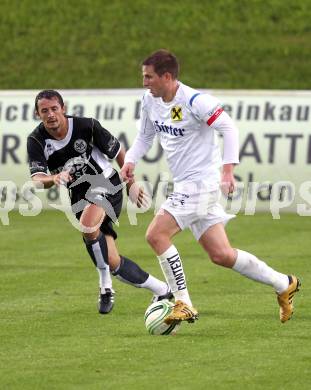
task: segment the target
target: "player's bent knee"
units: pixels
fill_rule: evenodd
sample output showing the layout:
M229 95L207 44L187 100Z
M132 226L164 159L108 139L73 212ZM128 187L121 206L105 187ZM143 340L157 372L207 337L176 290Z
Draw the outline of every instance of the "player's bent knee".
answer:
M154 246L153 245L157 240L156 235L151 231L153 230L147 230L146 234L145 236L146 240L150 246Z
M226 267L232 267L234 263L234 259L233 252L230 247L230 250L222 250L222 249L210 252L209 255L210 258L214 264L219 265Z
M162 235L152 231L148 232L148 230L146 234L146 239L148 243L152 248L157 249L158 246L161 245L161 244L165 238Z

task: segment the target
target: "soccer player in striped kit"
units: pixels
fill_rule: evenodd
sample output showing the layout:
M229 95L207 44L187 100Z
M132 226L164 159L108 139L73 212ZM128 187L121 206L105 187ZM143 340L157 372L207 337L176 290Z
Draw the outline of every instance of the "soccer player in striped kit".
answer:
M82 230L84 244L99 274L99 292L98 309L100 314L107 314L112 310L114 303L114 293L110 273L122 281L133 286L150 290L154 294L152 302L166 298L170 299L172 296L166 283L159 280L143 270L133 261L119 254L115 241L117 237L113 224L120 214L122 207L122 185L119 175L108 160L114 158L119 166L123 165L125 151L117 139L96 120L92 118L71 117L65 114L65 108L62 96L56 90L43 90L36 95L35 104L36 113L42 121L28 137L27 144L30 172L33 181L42 185L46 188L63 185L67 187L71 201L72 210L79 222ZM135 201L141 202L138 189ZM131 185L135 184L130 180Z
M239 161L238 131L233 122L216 98L208 94L202 93L178 81L179 65L175 55L166 50L158 50L143 61L142 71L144 87L148 89L142 98L141 126L133 145L126 153L124 165L120 171L124 180L133 180L136 162L151 148L154 137L157 136L164 150L174 182L174 191L163 204L148 228L146 238L158 257L162 270L175 298L175 306L173 312L166 318L165 323L184 321L193 322L198 318L198 312L192 305L187 286L181 258L172 241L173 236L186 228L190 229L195 237L214 263L233 270L253 280L272 286L277 294L277 298L280 308L280 321L285 322L291 318L293 311L293 295L299 289L300 281L296 276L279 273L252 254L239 249L232 248L223 226L234 216L227 214L218 202L221 187L226 194L233 193L235 186L233 171L234 167ZM216 130L223 135L223 155L221 156L216 137Z

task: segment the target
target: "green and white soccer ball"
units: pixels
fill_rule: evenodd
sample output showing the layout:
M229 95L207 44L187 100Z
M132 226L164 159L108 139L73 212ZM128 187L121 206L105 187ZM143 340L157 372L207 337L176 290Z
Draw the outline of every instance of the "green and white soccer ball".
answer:
M173 309L174 305L173 303L167 300L163 300L161 301L152 303L147 309L145 313L144 319L146 328L150 334L155 335L167 335L176 333L180 327L180 323L178 323L167 325L164 321L165 317L169 315Z

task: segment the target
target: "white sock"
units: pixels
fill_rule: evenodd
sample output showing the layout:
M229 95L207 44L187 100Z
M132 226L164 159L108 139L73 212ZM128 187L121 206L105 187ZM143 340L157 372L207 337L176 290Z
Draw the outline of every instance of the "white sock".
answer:
M180 258L179 254L175 246L171 245L161 256L157 256L162 270L166 280L174 296L175 300L180 300L189 305L192 306L191 300L187 288L185 275L183 269L182 262Z
M98 268L96 267L97 270L99 275L99 284L101 291L101 293L105 293L105 288L113 289L112 288L112 281L110 273L109 266L108 265L104 268Z
M168 290L168 285L164 282L156 278L150 274L147 280L143 283L139 287L146 288L152 291L153 293L154 294L159 296L167 294Z
M287 289L289 284L288 276L284 274L280 273L276 271L270 267L264 262L260 260L255 256L245 251L237 249L237 258L235 263L232 269L249 278L256 281L269 285L273 286L277 293L281 293Z

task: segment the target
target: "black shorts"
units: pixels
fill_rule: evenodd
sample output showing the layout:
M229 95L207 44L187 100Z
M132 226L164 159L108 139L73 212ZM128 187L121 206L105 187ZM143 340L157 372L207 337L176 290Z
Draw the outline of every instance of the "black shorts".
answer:
M88 204L93 203L98 204L97 202L93 202L90 198L86 199L85 196L91 185L90 183L83 183L69 190L69 194L71 201L72 208L78 201L84 200ZM123 195L122 189L114 194L109 194L105 193L99 194L102 198L104 204L109 202L109 207L111 205L116 217L118 218L120 214L122 209ZM105 205L99 204L105 211L106 215L99 229L103 232L103 234L112 236L115 240L117 238L117 234L113 228L113 222L111 218L106 214L110 211L105 209ZM116 171L109 177L109 181L113 186L117 186L121 184L121 181L118 173ZM77 219L80 220L83 210L76 213L73 209L73 211ZM103 181L108 180L103 177Z

